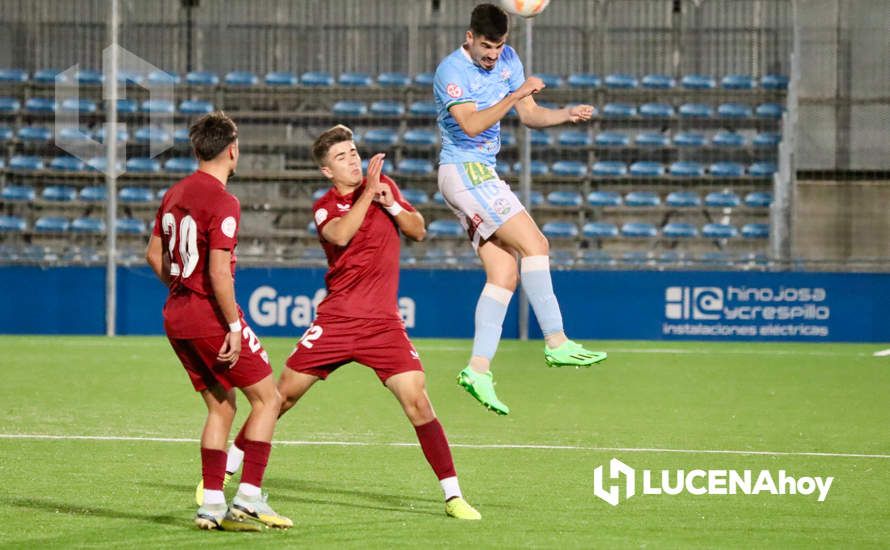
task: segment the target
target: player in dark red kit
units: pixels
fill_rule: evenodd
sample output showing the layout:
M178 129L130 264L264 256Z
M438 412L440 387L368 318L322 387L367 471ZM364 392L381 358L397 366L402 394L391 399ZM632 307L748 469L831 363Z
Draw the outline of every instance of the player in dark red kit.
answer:
M271 447L271 440L281 404L267 356L255 334L244 322L242 312L235 302L234 287L235 252L241 205L226 189L228 178L234 174L239 154L236 124L222 112L215 112L199 118L189 129L190 140L199 162L199 170L178 182L166 192L156 216L154 229L146 251L146 259L158 277L170 290L163 310L165 331L172 346L186 370L196 391L200 392L208 408L208 414L201 438L201 451L203 482L202 500L194 522L203 529L260 530L262 526L291 527L291 520L273 511L260 489ZM251 405L251 411L241 431L245 465L240 486L231 506L227 508L223 487L227 456L225 450L235 413L236 387L244 393Z
M395 395L415 429L424 455L439 479L444 493L446 514L460 519L481 519L480 514L462 498L447 438L434 412L425 388L425 377L419 356L408 338L397 307L397 296L399 269L400 232L419 242L426 235L423 217L404 199L394 181L381 174L384 154L372 156L367 169L367 178L363 178L360 158L349 129L340 124L323 133L313 144L313 158L333 186L313 207L319 239L327 255L329 270L326 275L327 297L319 304L316 319L298 342L279 380L278 388L284 400L280 414L292 408L316 381L323 380L337 368L354 360L373 369L383 384ZM232 449L229 456L237 456L237 449Z

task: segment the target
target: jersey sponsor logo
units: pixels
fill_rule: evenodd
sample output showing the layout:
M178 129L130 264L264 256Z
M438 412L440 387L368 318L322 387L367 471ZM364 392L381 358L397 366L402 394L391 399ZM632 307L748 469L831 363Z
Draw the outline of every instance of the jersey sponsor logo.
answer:
M496 179L496 175L493 169L484 163L480 162L464 162L464 168L472 185L476 186L488 181Z
M234 237L237 226L237 223L234 217L230 216L224 219L221 224L221 230L224 235L230 238Z
M474 236L478 228L483 222L483 218L477 213L472 216L468 221L468 235L471 240Z
M502 80L505 81L509 80L512 74L510 70L506 68L501 71L500 75Z
M462 96L462 90L460 86L453 83L449 83L446 88L446 91L449 96L453 98L458 98Z
M321 224L327 219L328 215L327 210L323 208L319 208L319 209L315 211L314 218L317 225Z
M340 212L347 212L350 210L351 206L349 203L345 204L337 203L337 207Z

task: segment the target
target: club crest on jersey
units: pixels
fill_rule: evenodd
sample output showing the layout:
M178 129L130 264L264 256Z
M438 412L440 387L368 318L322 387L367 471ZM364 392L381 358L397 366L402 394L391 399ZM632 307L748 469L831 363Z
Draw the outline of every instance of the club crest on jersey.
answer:
M327 210L323 208L318 208L320 209L316 210L314 216L316 224L319 225L324 222L328 218L328 214Z
M462 90L460 86L452 83L447 85L446 91L449 96L453 98L458 98L462 96Z
M512 73L511 72L508 68L504 68L501 72L500 75L502 80L505 81L509 80L510 77Z
M492 207L498 214L503 216L508 214L511 209L509 202L504 198L498 198L492 203Z
M346 204L336 203L337 207L340 212L346 212L350 210L351 206L350 204Z
M237 223L234 217L230 216L224 219L221 224L221 230L224 235L229 238L233 238L237 227Z

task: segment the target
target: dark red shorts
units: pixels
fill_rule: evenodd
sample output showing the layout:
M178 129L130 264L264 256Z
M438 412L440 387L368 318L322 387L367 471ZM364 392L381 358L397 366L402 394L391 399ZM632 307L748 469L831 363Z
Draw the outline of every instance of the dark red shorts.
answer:
M253 385L272 373L267 354L253 332L242 320L242 349L237 363L231 368L215 360L225 338L225 334L195 339L182 339L168 338L173 348L186 370L196 391L202 391L219 383L226 391L234 387L241 388Z
M300 339L286 363L292 370L326 379L329 374L344 364L355 361L373 369L381 382L385 382L390 376L404 372L423 370L419 356L410 341L400 320L358 319L330 316L319 316Z

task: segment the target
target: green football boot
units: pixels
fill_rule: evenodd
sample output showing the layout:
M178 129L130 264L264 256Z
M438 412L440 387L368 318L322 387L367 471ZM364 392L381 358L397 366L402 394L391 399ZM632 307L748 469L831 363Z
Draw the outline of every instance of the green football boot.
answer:
M599 352L589 351L579 344L571 340L568 340L553 350L545 345L544 352L546 364L550 367L563 367L567 366L584 367L588 367L594 364L604 361L608 355L604 352Z
M457 383L464 388L485 407L499 415L508 415L510 408L499 400L494 390L493 374L490 371L483 374L478 373L468 366L458 374Z

